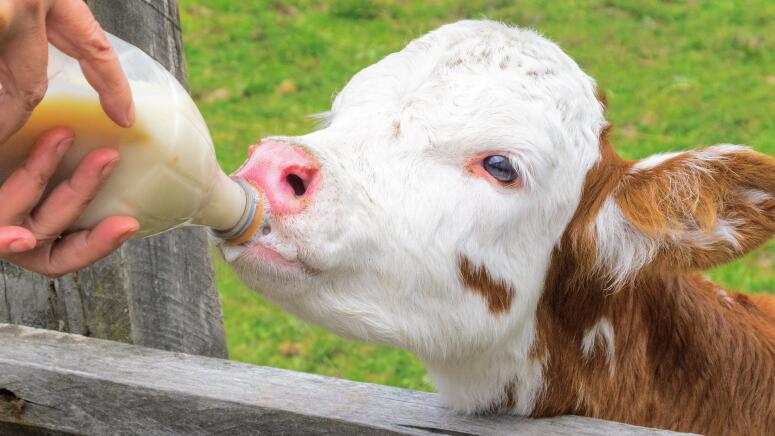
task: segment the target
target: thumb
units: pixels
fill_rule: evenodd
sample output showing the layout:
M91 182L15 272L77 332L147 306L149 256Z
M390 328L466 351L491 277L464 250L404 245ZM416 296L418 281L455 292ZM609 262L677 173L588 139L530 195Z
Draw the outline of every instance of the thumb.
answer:
M33 234L25 228L14 226L7 226L3 227L0 227L0 257L8 256L32 250L36 245L37 241Z

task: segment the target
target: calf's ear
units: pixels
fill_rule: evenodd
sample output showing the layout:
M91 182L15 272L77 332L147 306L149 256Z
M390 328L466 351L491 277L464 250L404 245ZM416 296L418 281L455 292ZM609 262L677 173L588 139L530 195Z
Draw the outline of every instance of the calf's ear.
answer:
M614 281L623 281L643 271L680 272L693 269L706 269L738 257L767 241L775 232L775 159L741 146L719 145L685 152L653 156L631 164L604 203L595 220L594 226L600 266L609 271Z

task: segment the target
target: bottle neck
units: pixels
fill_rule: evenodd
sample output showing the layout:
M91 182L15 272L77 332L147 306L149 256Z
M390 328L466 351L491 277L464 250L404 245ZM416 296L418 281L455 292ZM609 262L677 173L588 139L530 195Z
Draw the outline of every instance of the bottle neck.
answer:
M207 226L212 228L216 237L235 243L240 243L248 241L263 217L263 204L257 188L244 179L233 180L220 171L211 192L198 216L194 218L193 223Z

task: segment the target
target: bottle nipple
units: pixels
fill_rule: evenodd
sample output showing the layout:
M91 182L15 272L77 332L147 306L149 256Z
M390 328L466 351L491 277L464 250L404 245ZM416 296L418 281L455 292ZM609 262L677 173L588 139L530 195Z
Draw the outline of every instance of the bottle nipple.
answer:
M250 240L266 217L263 199L260 189L251 181L239 178L232 179L241 187L245 195L245 208L242 215L235 225L231 229L223 230L213 229L214 236L224 240L230 244L238 245L246 242Z

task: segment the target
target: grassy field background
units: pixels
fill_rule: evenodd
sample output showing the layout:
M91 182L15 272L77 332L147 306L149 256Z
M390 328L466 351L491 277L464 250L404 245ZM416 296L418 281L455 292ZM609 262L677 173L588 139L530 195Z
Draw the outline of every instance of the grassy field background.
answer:
M461 0L389 1L385 0L287 1L180 0L181 13L191 89L213 132L221 165L230 172L244 160L247 145L268 134L300 134L315 127L307 115L327 110L334 95L356 71L403 47L410 40L442 24L464 18L489 18L534 28L559 43L606 91L610 102L609 118L615 126L613 144L628 158L725 142L747 144L775 156L775 2L768 0L739 2L719 1L658 2L654 1L505 1ZM243 286L225 264L215 261L231 358L240 361L424 390L432 389L421 364L412 356L397 350L345 341L287 315ZM775 242L738 261L710 272L711 276L730 288L753 292L775 291Z

